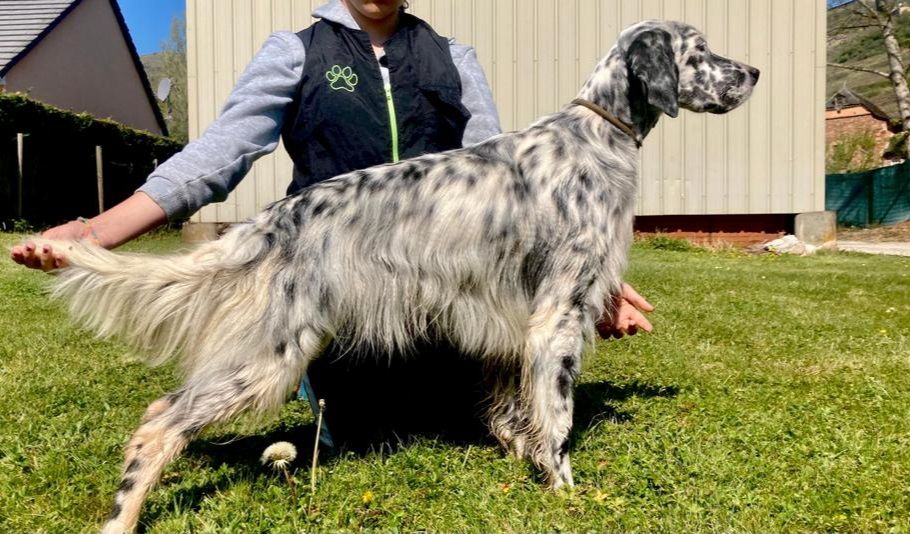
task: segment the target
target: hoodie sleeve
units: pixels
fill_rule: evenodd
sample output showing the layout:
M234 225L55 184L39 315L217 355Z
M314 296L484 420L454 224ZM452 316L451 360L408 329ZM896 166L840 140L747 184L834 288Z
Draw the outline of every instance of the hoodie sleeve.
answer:
M462 84L462 103L470 111L472 115L467 124L463 137L463 145L467 146L478 143L500 133L501 129L499 118L492 93L478 59L474 48L450 39L450 51L455 65L459 73Z
M279 32L271 35L249 64L233 89L220 115L203 134L157 168L139 190L150 196L165 212L170 220L186 217L210 202L223 201L247 173L256 159L275 150L278 144L286 106L291 102L302 75L305 53L303 45L294 33Z

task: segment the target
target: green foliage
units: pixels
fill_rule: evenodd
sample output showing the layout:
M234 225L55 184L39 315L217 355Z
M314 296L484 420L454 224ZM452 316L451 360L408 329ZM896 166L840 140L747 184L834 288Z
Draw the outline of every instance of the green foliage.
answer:
M166 102L159 103L162 113L166 117L169 133L169 137L180 143L184 144L188 143L188 111L187 88L186 37L186 29L185 20L181 17L173 17L168 40L163 43L159 55L161 59L161 72L162 76L170 79L172 84L170 94Z
M98 119L86 113L75 113L34 101L21 94L0 94L0 219L15 216L26 219L32 224L53 224L82 215L92 215L98 211L95 147L102 146L105 202L108 207L130 195L142 183L153 169L154 161L163 162L183 147L173 140L128 127L108 119ZM23 215L16 214L18 194L17 136L24 133Z
M689 252L700 249L687 240L674 238L663 234L659 234L654 236L650 236L636 241L635 246L638 248L653 250L660 250L684 252Z
M883 158L892 159L892 160L899 159L908 160L907 143L908 132L900 132L891 137L887 146L882 155Z
M572 491L547 492L524 462L506 458L491 443L453 443L425 437L366 454L321 452L316 494L308 493L308 464L315 427L304 403L290 401L277 422L246 435L220 429L208 432L167 470L142 511L140 532L186 532L423 531L442 532L910 532L910 408L907 376L910 323L910 258L831 253L808 258L675 253L634 248L629 279L654 305L655 333L596 344L585 361L576 396L575 430L571 450L577 487ZM0 524L4 532L95 532L109 512L121 469L122 449L148 403L180 383L172 367L150 369L126 358L127 350L116 342L100 341L70 323L63 308L45 297L47 276L6 262L0 262ZM300 453L290 472L299 490L296 500L282 477L257 461L265 446L281 439L293 442ZM177 238L162 234L126 248L162 252L181 246ZM7 248L22 236L0 234L0 248ZM376 402L363 410L407 409Z
M11 223L11 227L13 232L22 233L31 233L35 231L34 227L26 220L22 219L13 219Z
M4 135L20 133L35 134L52 130L63 142L69 136L82 135L89 141L96 145L142 147L160 155L165 155L178 151L183 145L172 140L143 131L131 128L109 119L99 119L87 113L76 113L51 106L31 99L21 93L0 93L0 130Z
M838 28L842 26L848 27L862 23L867 23L868 19L849 15L849 7L847 10L834 14L829 11L830 28L829 32L845 37L828 49L828 56L833 62L843 64L854 63L878 55L885 55L884 37L880 28L858 29L852 28L838 32ZM895 26L895 34L902 49L906 49L910 43L910 16L901 15L894 18Z
M860 171L880 167L882 163L881 155L876 152L876 139L873 132L867 130L844 136L832 143L826 147L826 174L836 174Z
M827 58L828 62L884 72L889 71L889 64L880 29L874 26L867 28L857 27L873 22L866 17L854 14L857 5L848 5L841 8L828 10L828 35ZM830 67L827 70L826 95L830 96L845 86L871 100L892 117L899 117L899 110L891 81L875 74ZM910 40L910 15L904 14L895 17L895 25L898 42L902 49L905 63L910 57L906 51Z

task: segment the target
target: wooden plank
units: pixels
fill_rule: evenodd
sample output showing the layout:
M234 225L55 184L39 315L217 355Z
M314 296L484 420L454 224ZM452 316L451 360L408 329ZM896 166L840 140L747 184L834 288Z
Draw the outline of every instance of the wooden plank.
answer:
M253 175L248 177L254 180L256 194L255 203L257 211L276 198L276 190L274 182L274 157L268 156L259 161L255 167ZM272 6L270 0L253 0L252 23L252 39L257 49L263 44L272 30Z
M706 123L707 119L706 114L698 114L680 110L680 115L683 125L683 152L682 156L684 173L682 209L685 214L701 214L706 212L706 145ZM705 0L685 0L684 21L704 32L705 24ZM719 157L716 152L711 157Z
M772 0L771 5L771 36L772 50L770 83L771 93L770 120L771 137L770 142L770 210L774 213L789 213L793 211L792 204L793 139L794 129L804 127L794 122L793 48L794 36L794 2L790 0Z
M814 178L815 167L814 149L818 108L814 103L824 99L824 94L816 94L815 45L815 6L812 2L805 1L793 3L794 36L792 62L793 79L791 83L792 113L792 126L793 130L790 186L791 190L789 207L793 212L813 211Z
M220 102L216 103L215 92L216 79L215 72L215 46L214 23L214 0L196 0L196 21L198 52L197 59L200 76L198 80L197 89L198 130L200 136L216 117ZM217 207L209 206L202 209L197 213L198 217L193 219L199 222L217 222Z
M537 87L536 104L536 115L540 116L554 112L559 108L557 97L558 74L557 35L558 5L556 0L536 0L536 22L535 26L536 30L535 46L536 50L536 83Z
M729 187L727 169L727 160L729 156L727 141L729 137L728 126L728 117L720 116L704 116L705 132L704 145L701 149L704 162L704 170L702 200L698 213L728 213ZM733 59L728 50L727 0L706 0L704 8L704 25L701 29L705 34L710 47L715 53Z
M642 215L659 214L662 192L663 156L664 148L663 143L662 124L669 119L664 118L658 124L657 128L649 134L641 150L640 185L636 208L636 213ZM640 18L647 19L663 19L663 0L641 0ZM617 19L615 32L618 34L619 19ZM605 36L615 40L614 35Z
M726 196L724 213L746 213L748 209L749 166L750 102L745 105L726 116L726 164L725 171ZM749 62L749 39L748 0L729 0L726 15L727 34L726 51L730 58L738 61ZM766 80L759 80L761 85Z
M810 201L813 211L825 210L825 194L825 110L824 99L820 97L826 94L826 75L827 17L827 5L821 0L815 0L815 45L814 49L815 75L815 89L816 98L813 104L815 111L814 123L815 127L813 148L814 162L814 184L813 193Z
M474 10L472 1L463 0L459 0L457 4L453 4L453 28L451 36L461 43L474 46Z
M770 1L749 1L749 30L750 64L762 71L762 83L757 85L748 107L750 128L749 135L749 158L750 166L748 196L748 213L769 213L771 208L770 201L770 185L771 171L770 167L771 105L775 85L774 80L775 76L784 74L771 70L770 16L771 18Z
M472 0L474 8L474 24L473 28L474 42L479 60L485 72L493 93L494 99L498 106L504 102L506 97L500 93L497 83L496 71L498 67L497 58L494 44L493 3L488 0ZM503 123L504 128L508 127Z
M253 8L252 3L256 0L233 0L233 9L232 16L234 39L233 62L233 79L235 83L239 78L251 59L258 45L253 38L253 29L249 22L252 17ZM252 169L249 174L242 180L235 191L231 196L235 198L236 211L234 220L242 220L252 217L258 210L256 203L255 173Z
M234 30L232 22L234 0L218 0L213 4L214 12L212 23L214 38L213 62L214 66L214 98L217 105L217 116L220 114L235 83L234 64ZM214 216L216 221L225 221L238 220L236 195L229 195L225 201L214 204L215 211Z
M524 128L536 119L536 67L535 56L537 43L535 41L535 2L528 2L526 6L515 10L513 15L515 32L514 43L515 71L514 102L514 123L517 128Z
M664 117L661 121L660 129L661 139L663 145L661 187L662 191L660 207L655 211L660 214L678 214L683 213L683 194L684 162L682 155L684 144L683 134L684 130L682 120ZM685 16L682 3L675 1L666 1L663 6L665 19L672 20L682 20Z
M578 66L577 41L575 37L577 17L577 0L558 0L559 9L556 38L557 48L557 84L556 105L559 106L572 100L578 92Z
M514 24L515 0L498 0L493 3L493 19L492 24L495 29L493 43L496 60L496 64L493 74L494 83L497 89L497 100L500 118L505 128L509 130L518 127L516 117L516 99L515 88L516 84L515 31Z

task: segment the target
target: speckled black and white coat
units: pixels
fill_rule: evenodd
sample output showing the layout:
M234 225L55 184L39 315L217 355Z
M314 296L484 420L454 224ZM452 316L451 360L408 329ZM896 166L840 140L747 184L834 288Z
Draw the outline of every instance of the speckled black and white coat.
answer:
M570 106L520 131L498 136L475 146L342 175L277 202L251 220L187 255L161 258L115 254L82 244L64 243L71 265L59 272L55 292L70 302L72 312L104 335L120 335L158 362L177 355L187 375L181 388L152 403L127 448L123 476L107 531L134 529L142 502L163 468L203 428L246 410L264 413L279 407L330 338L385 350L406 349L421 336L443 336L488 363L489 372L497 377L489 426L504 447L536 465L554 488L572 482L568 451L574 381L579 375L583 348L610 295L618 292L631 240L638 157L636 141L585 107ZM663 113L675 117L680 106L695 111L727 112L746 100L759 76L756 69L709 53L699 32L682 23L647 21L625 30L578 95L608 109L644 138Z

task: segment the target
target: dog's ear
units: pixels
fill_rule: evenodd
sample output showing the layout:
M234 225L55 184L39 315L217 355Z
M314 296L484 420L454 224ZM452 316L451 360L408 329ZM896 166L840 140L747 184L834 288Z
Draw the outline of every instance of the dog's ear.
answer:
M656 107L672 118L678 117L678 92L679 76L671 41L671 37L668 32L659 29L645 30L637 35L628 48L626 61L632 74L641 81L644 87L648 103Z

